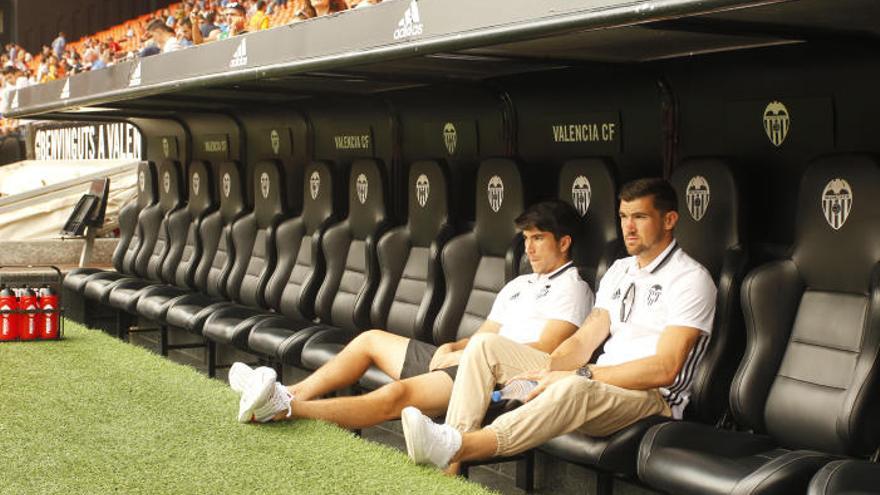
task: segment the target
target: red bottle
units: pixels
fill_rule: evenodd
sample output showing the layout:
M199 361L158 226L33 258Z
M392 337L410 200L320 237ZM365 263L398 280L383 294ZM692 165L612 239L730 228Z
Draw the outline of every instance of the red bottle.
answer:
M0 341L16 340L19 335L19 321L18 314L14 312L18 310L18 302L14 292L9 288L4 285L0 287Z
M38 322L39 313L38 300L36 295L33 290L26 286L22 292L19 301L19 307L22 312L20 322L20 331L19 338L22 340L33 340L39 337L40 332Z
M39 319L40 339L55 339L59 338L59 325L60 321L59 308L59 300L57 294L48 285L40 290L39 305L41 310Z

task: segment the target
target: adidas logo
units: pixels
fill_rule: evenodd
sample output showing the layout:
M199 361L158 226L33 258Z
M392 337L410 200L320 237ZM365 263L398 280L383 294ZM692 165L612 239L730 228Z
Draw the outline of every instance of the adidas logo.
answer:
M141 62L138 62L130 77L129 87L133 87L141 85Z
M13 98L11 102L11 109L18 109L19 107L19 92L15 91Z
M64 85L60 95L60 99L65 100L69 98L70 96L70 78L67 78Z
M423 33L423 25L421 22L419 10L416 0L412 0L410 6L404 13L403 18L399 21L397 29L394 31L393 36L394 40L399 40L410 37L418 36Z
M230 68L240 67L248 64L247 54L247 50L246 39L242 39L242 40L238 47L234 53L232 58L229 63Z

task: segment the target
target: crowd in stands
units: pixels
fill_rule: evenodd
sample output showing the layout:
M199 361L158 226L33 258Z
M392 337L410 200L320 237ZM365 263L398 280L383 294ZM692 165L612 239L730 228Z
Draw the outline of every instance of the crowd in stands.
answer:
M5 113L9 107L14 89L64 78L72 74L104 68L120 61L183 49L188 47L330 14L379 3L383 0L185 0L73 42L69 41L63 31L48 45L44 45L39 54L32 54L15 44L7 44L0 56L3 77L0 81L0 113ZM18 132L18 122L11 119L0 119L0 137Z

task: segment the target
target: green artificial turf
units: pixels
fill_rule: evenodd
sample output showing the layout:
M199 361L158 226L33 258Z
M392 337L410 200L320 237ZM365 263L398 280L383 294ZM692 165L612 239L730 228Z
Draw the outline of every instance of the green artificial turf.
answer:
M0 493L18 494L135 493L236 494L276 493L293 494L348 493L451 493L474 494L489 493L483 487L442 475L434 469L414 465L399 450L362 440L342 429L317 421L299 421L267 425L245 425L235 422L239 397L224 384L189 368L103 334L67 322L65 340L56 342L0 343Z

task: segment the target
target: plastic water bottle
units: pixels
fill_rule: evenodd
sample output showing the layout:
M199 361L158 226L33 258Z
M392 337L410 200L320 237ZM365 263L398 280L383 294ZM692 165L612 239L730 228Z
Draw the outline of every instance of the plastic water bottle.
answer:
M507 383L501 390L493 391L491 395L491 402L496 403L503 401L516 401L523 402L527 396L537 385L538 381L528 380L514 380Z

